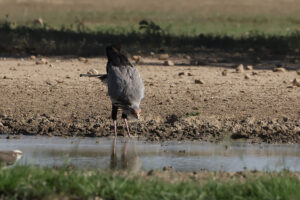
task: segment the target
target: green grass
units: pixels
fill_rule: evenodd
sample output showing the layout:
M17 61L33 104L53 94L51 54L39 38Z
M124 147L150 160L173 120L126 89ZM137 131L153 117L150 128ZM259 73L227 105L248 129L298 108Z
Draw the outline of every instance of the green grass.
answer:
M296 31L300 31L299 27L300 23L300 15L287 16L265 15L235 15L213 16L203 17L199 19L191 17L187 15L182 16L177 14L173 17L174 13L170 13L170 15L153 12L110 12L99 12L101 13L86 11L72 11L69 15L65 13L62 14L59 12L52 16L47 15L44 21L47 26L59 29L62 27L72 28L76 27L76 23L80 22L81 23L90 30L94 32L101 31L114 31L121 32L138 31L138 22L144 19L151 20L155 22L170 34L175 35L196 36L200 34L204 34L223 35L235 37L241 37L247 35L251 32L255 32L270 35L278 35L285 36ZM9 20L19 26L25 26L29 27L33 25L33 20L37 18L27 19L29 18L15 20L9 16ZM0 17L1 22L6 19L4 15Z
M109 0L101 1L90 1L86 3L75 0L65 1L58 1L62 4L56 4L55 1L38 3L28 0L27 3L6 1L0 4L0 45L0 55L32 54L53 55L68 55L95 56L104 55L105 46L111 43L122 43L126 50L133 54L142 52L149 56L149 51L158 52L165 51L169 53L192 53L199 54L203 53L203 49L209 49L207 54L211 55L212 50L219 50L225 52L246 52L251 48L256 55L266 57L265 52L272 54L290 54L300 51L300 20L299 3L290 1L279 5L276 0L272 3L267 3L256 0L247 3L235 0L223 2L215 0L204 0L202 4L195 0L186 4L176 0L162 2L157 0L143 2L136 0L125 1L117 0L113 5ZM145 19L153 22L161 29L154 32L151 28L140 30L139 22ZM33 21L40 17L44 20L44 26L36 25Z
M249 199L253 200L257 199L261 200L286 199L299 199L300 195L300 178L285 172L269 174L267 172L266 175L255 179L250 176L246 178L244 182L234 179L225 182L214 180L212 177L205 181L200 181L196 179L191 179L184 182L178 181L172 183L158 179L157 177L139 178L134 176L126 177L127 176L114 175L110 172L97 170L89 171L83 171L65 168L59 169L55 169L32 167L18 167L11 169L0 169L0 199L40 199L54 195L61 196L67 196L73 199L92 199L97 196L106 199L193 199Z
M94 2L97 5L91 5L87 7L83 7L75 4L71 7L66 5L57 8L55 5L49 6L44 6L36 7L33 2L32 6L19 5L20 7L13 5L8 5L4 4L0 10L3 14L0 19L4 20L7 14L10 21L15 23L20 26L30 26L35 19L42 17L45 23L49 26L57 29L63 26L70 27L79 21L92 30L107 29L114 29L117 27L138 30L137 24L140 20L145 19L154 21L173 35L186 35L193 36L201 34L207 34L228 35L238 37L242 36L250 32L257 32L265 34L278 35L286 35L292 32L299 30L300 18L299 12L285 12L281 14L275 11L271 12L265 12L273 7L271 5L265 10L261 10L259 4L256 9L261 11L256 12L253 9L252 13L245 7L237 13L233 8L231 12L224 12L220 6L219 2L215 2L216 8L211 7L206 10L199 13L194 11L193 4L185 10L176 11L176 9L164 10L158 9L154 7L142 11L138 7L125 9L119 8L110 8L106 9ZM169 8L175 6L171 3L168 3ZM289 7L285 10L290 10L294 8ZM197 7L200 5L194 5Z
M300 49L300 31L291 32L285 35L275 34L268 34L252 31L245 35L236 36L224 33L209 33L192 36L181 34L174 34L167 29L160 26L154 22L158 29L152 28L152 26L143 29L135 28L140 26L118 26L112 27L103 25L92 29L79 22L70 27L64 26L58 28L50 27L46 25L42 27L32 25L24 26L16 26L9 21L5 21L0 24L0 54L9 55L24 54L59 55L71 55L96 56L105 55L104 49L106 45L113 43L120 43L125 47L125 50L133 54L139 51L143 54L147 54L151 51L157 52L162 49L170 53L200 53L206 49L213 49L230 52L248 52L248 49L253 49L255 54L262 56L264 52L275 54L284 54L293 53L295 49Z

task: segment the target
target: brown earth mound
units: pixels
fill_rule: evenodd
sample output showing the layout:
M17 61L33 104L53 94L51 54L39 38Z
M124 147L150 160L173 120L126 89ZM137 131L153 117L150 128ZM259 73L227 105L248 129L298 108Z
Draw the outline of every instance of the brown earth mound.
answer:
M294 86L292 81L299 76L294 70L279 72L273 72L274 64L268 64L253 66L253 70L236 70L234 65L204 66L187 66L188 60L172 59L176 66L165 66L162 60L146 58L137 66L143 78L146 90L146 96L142 103L142 119L138 122L131 122L131 129L134 134L152 140L167 140L171 139L182 140L188 139L193 140L216 141L227 139L244 139L250 142L288 143L300 143L300 87ZM111 108L111 103L107 94L106 85L95 78L78 77L82 73L86 73L91 69L95 69L100 73L105 73L106 59L75 59L49 58L42 61L34 57L31 59L0 59L0 134L30 134L80 136L108 136L113 135L112 122L110 118ZM119 120L119 134L124 136L123 122Z

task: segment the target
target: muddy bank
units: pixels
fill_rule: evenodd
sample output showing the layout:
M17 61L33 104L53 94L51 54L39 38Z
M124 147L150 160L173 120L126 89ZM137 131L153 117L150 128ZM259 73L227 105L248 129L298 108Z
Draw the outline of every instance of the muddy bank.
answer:
M199 119L199 117L180 117L173 115L169 117L173 120L167 119L163 122L158 123L153 120L145 122L131 123L131 130L136 136L153 141L178 140L198 140L214 142L231 139L234 140L240 139L255 143L267 142L268 143L300 143L299 125L300 121L288 119L256 120L248 118L242 120L228 119ZM45 114L38 117L13 119L13 117L1 116L2 127L0 129L1 134L17 135L21 134L28 135L68 136L81 136L104 137L113 135L113 127L110 120L100 121L98 119L91 117L87 120L68 123L61 119L49 116ZM127 136L124 126L118 125L119 136Z
M300 143L300 87L293 86L292 80L299 77L295 70L273 72L274 63L264 63L255 65L252 69L237 72L234 63L230 65L206 66L182 66L176 65L187 61L174 58L175 66L163 66L164 61L145 58L143 64L137 64L143 78L146 90L146 96L142 103L142 119L138 122L131 122L131 131L139 136L151 140L167 140L171 139L186 140L220 141L226 139L243 139L250 142L287 143ZM94 78L80 78L79 73L85 73L91 69L95 69L100 73L105 73L106 60L97 58L88 60L78 59L47 58L46 62L39 62L35 59L27 58L23 59L5 59L0 61L0 105L0 133L12 135L17 134L35 135L90 136L113 136L113 129L110 117L111 105L107 92L106 85ZM123 123L119 119L119 134L124 136Z

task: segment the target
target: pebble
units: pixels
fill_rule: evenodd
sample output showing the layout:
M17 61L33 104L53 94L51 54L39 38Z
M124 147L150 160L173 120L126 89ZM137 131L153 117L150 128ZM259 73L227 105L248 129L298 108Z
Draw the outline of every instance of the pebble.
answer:
M153 56L156 54L154 52L150 52L150 55Z
M300 75L300 69L296 71L298 76L299 75Z
M38 18L34 20L34 23L39 25L42 26L44 25L44 22L42 18Z
M57 83L63 83L65 81L61 80L56 80Z
M52 86L50 85L54 85L48 80L44 82L47 83L45 84Z
M48 61L44 58L39 59L41 60L36 61L36 63L37 65L42 64L48 64Z
M164 63L165 66L174 66L174 62L170 60L166 60Z
M136 64L144 64L145 62L143 58L141 57L140 57L136 60Z
M250 75L248 74L246 74L244 78L246 79L250 79Z
M13 136L9 135L5 138L8 139L13 139Z
M4 77L3 75L3 79L11 79L12 80L14 78L11 78L5 75Z
M252 75L258 75L258 73L254 71L253 70Z
M88 60L87 59L83 57L79 57L78 60L83 62L87 62Z
M160 54L159 56L159 60L167 60L169 57L169 55L167 54Z
M277 67L273 69L273 72L286 72L286 69L282 67Z
M86 73L88 74L92 74L93 75L98 74L98 71L95 69L91 69Z
M178 75L179 76L185 75L185 73L183 72L179 72Z
M251 65L247 65L246 68L246 70L253 70L253 66Z
M204 84L204 82L203 81L199 79L195 79L195 84Z
M141 58L141 56L135 55L131 57L133 58L132 59L135 61L136 61Z
M35 60L36 58L37 57L33 55L31 56L30 57L31 60Z
M66 78L69 79L71 78L70 75L66 75Z
M54 67L54 65L53 64L49 64L49 67Z
M222 71L222 75L225 76L227 76L228 71L227 70L223 70L225 71Z
M172 87L176 87L176 84L172 83L173 84L170 84L171 89Z
M175 169L171 166L165 166L164 168L163 166L163 171L173 171Z
M165 101L169 103L173 103L173 100L169 98Z
M187 55L185 55L184 58L190 60L191 58L191 56Z
M147 172L147 176L149 176L153 175L154 170L150 170Z
M236 68L236 72L239 73L243 73L244 71L244 65L243 64L239 64Z
M292 83L293 83L294 86L300 87L300 79L296 78L295 78Z

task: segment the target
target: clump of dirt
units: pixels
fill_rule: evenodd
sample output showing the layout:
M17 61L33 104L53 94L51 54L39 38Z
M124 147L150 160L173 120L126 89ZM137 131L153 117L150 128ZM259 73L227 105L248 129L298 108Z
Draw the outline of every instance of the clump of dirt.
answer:
M146 96L142 103L142 119L137 122L131 122L130 126L132 133L152 141L173 140L199 140L215 142L228 139L239 140L245 140L249 142L288 143L300 143L300 114L299 87L293 87L293 81L297 75L292 69L283 73L272 72L273 64L267 63L255 66L252 75L246 81L244 72L236 73L235 65L207 66L163 66L163 60L144 58L147 64L137 66L142 76L146 91ZM9 134L77 136L108 136L113 135L113 125L110 118L111 110L111 103L107 94L107 89L105 84L95 78L78 77L80 73L85 73L90 69L95 69L101 74L105 73L106 59L89 59L89 63L83 63L77 59L67 59L47 58L48 65L36 65L34 60L27 58L23 59L6 59L0 61L0 95L0 134ZM120 117L118 123L118 135L127 135ZM206 84L195 84L195 79L202 80ZM192 74L192 76L178 75L179 73ZM221 74L226 70L226 76ZM182 62L176 60L176 64Z

